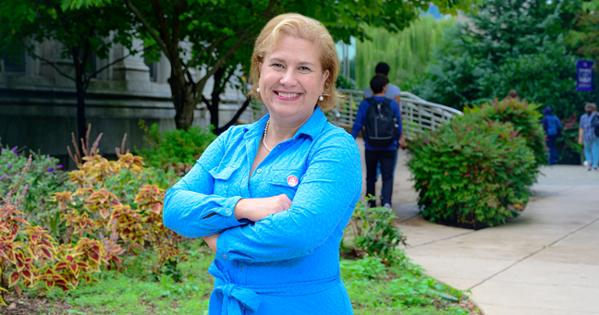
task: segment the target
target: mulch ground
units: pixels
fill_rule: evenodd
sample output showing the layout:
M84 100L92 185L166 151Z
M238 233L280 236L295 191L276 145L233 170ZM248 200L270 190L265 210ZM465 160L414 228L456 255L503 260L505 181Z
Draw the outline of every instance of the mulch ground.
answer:
M43 314L55 315L62 314L66 314L70 307L65 303L58 301L50 301L46 299L36 298L31 298L23 296L19 297L13 296L5 296L4 298L7 304L6 306L0 306L0 314L7 315L20 315Z

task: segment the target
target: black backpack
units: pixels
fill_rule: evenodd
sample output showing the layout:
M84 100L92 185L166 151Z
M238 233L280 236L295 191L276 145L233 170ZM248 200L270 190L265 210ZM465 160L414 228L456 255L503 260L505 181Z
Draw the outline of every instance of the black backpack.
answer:
M364 126L364 133L367 143L372 146L379 147L386 147L392 144L392 142L398 138L397 129L397 124L391 105L391 100L385 97L383 102L379 102L373 97L366 99L370 106L368 106L366 113L366 118Z
M594 134L597 137L599 137L599 114L595 114L592 119L591 122L591 127L593 128Z

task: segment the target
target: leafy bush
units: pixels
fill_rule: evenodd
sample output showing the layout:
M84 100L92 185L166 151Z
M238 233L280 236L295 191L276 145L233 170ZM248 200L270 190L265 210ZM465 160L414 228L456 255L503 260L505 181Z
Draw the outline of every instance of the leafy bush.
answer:
M512 124L516 132L525 139L528 147L533 151L537 165L539 166L547 162L547 154L544 141L545 137L544 132L540 123L541 115L537 110L537 105L532 104L512 98L505 98L507 99L491 104L485 104L480 107L474 108L469 108L464 111L468 114L474 115L483 119L491 120L501 122L508 122Z
M66 290L76 287L80 282L91 280L91 276L99 270L101 266L107 262L103 244L99 241L81 237L77 243L58 245L52 236L44 228L30 224L25 218L22 212L9 202L1 202L0 208L0 305L5 304L3 295L11 289L19 293L24 287L35 288L49 288L56 287Z
M337 78L336 83L336 87L340 89L354 89L356 88L355 83L353 80L342 75L339 75Z
M21 189L14 183L7 192L7 198L0 199L0 293L6 292L11 289L18 293L24 288L45 290L56 287L66 291L77 287L80 283L91 281L97 272L103 269L120 266L123 255L137 253L143 249L149 248L156 252L158 257L152 269L157 273L164 271L177 275L176 264L179 253L177 245L181 238L162 225L161 211L164 191L161 187L170 186L176 179L176 174L143 167L142 158L125 153L116 161L109 161L97 155L83 157L85 163L79 165L80 169L68 173L69 180L62 187L63 191L52 193L52 202L48 204L55 208L58 227L53 236L46 228L30 223L28 214L19 211L16 205L22 205L28 197L28 192L15 193ZM33 164L30 157L17 175L26 174ZM34 190L40 181L33 181L31 186ZM0 295L0 305L4 301Z
M216 136L208 131L193 127L188 130L173 130L162 132L161 133L157 124L152 124L149 128L142 123L140 128L144 129L146 141L150 147L141 149L138 152L149 166L171 170L175 170L179 174L186 173Z
M344 256L361 257L366 255L378 257L384 262L388 264L396 260L397 245L405 242L405 238L401 233L398 228L394 226L395 215L392 209L382 207L368 208L364 202L359 202L356 206L345 238L341 245L341 251Z
M70 180L68 190L54 194L62 216L66 223L67 229L62 239L66 244L83 237L90 237L105 240L109 245L106 250L112 255L112 262L118 266L120 262L119 256L123 253L135 253L144 248L152 248L158 252L159 258L156 269L178 255L176 243L181 239L163 226L161 216L164 191L151 180L152 171L144 168L142 157L124 154L116 161L109 161L99 155L84 158L85 162L78 170L69 173Z
M456 118L438 130L428 135L423 135L412 143L409 148L412 157L408 164L415 182L415 187L419 194L419 204L422 216L432 221L474 228L479 228L501 224L519 215L526 205L530 193L528 188L535 180L538 170L533 153L527 145L525 140L513 128L511 124L498 122L491 120L482 120L476 115L467 115Z
M0 148L0 200L14 204L27 214L27 219L35 224L47 225L57 213L51 202L53 193L61 190L67 178L66 174L62 171L63 167L58 160L50 156L33 153L26 154L18 151L16 147L11 148ZM9 195L9 191L14 192Z

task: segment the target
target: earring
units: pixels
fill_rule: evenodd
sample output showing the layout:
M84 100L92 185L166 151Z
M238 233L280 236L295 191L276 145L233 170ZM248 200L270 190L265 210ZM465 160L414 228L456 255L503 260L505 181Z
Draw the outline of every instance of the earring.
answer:
M258 86L256 89L257 94L258 93L260 92L260 88Z
M322 101L320 102L324 101L324 96L322 95L320 95L318 99L320 100L318 101Z

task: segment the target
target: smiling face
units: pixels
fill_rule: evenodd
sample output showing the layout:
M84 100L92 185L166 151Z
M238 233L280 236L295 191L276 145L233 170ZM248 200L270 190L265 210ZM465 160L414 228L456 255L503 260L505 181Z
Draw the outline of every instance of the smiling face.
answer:
M273 119L281 123L298 126L307 120L311 115L319 97L324 92L324 85L329 75L328 71L323 71L320 59L320 49L316 44L304 39L288 35L282 35L272 49L266 53L260 66L259 78L260 96Z

